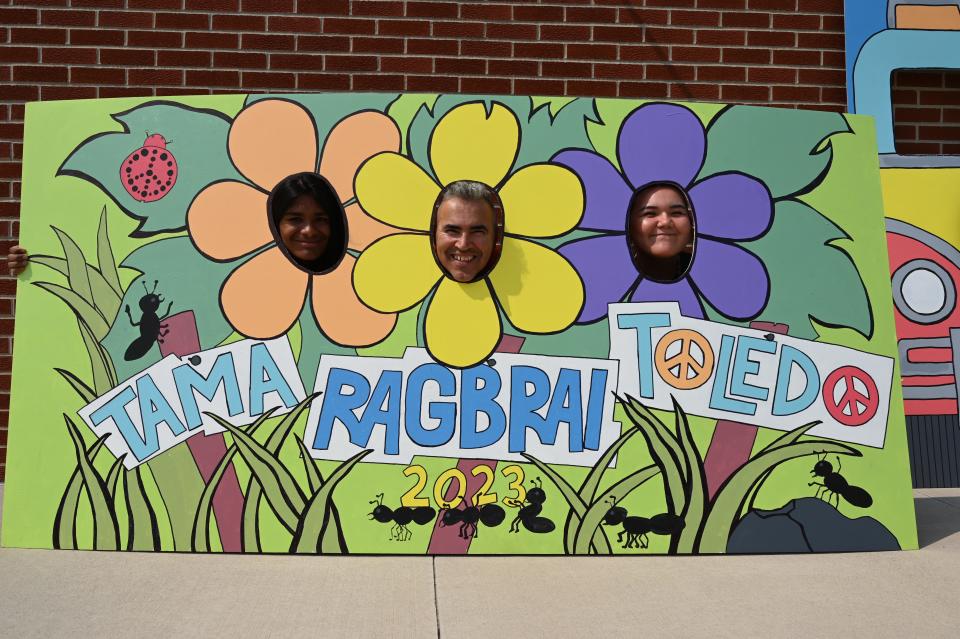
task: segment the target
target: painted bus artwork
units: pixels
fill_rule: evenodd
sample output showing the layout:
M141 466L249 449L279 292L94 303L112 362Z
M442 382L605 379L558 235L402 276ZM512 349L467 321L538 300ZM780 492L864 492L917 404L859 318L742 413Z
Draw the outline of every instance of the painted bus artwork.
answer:
M917 546L884 218L873 119L815 111L614 99L353 93L37 102L26 109L22 241L32 252L20 284L3 544L24 547L157 551L338 554L609 555L763 553L912 549ZM306 268L270 211L286 176L307 174L331 189L328 207L342 210L342 248L324 268ZM449 224L437 222L448 193L466 181L488 194L496 223L495 257L472 278L457 277L440 247ZM662 278L639 266L633 220L636 196L654 184L671 184L691 230L682 267ZM463 249L453 257L464 270L475 255Z

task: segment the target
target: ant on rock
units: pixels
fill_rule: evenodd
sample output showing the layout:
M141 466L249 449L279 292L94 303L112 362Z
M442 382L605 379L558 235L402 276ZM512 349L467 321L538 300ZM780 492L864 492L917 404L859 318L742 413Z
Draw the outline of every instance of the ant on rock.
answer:
M617 537L618 542L623 542L624 533L628 537L622 548L647 548L649 542L648 533L663 535L672 535L681 531L685 525L684 519L672 513L662 513L649 518L637 516L628 516L628 511L624 508L616 505L617 501L616 497L611 497L611 507L604 516L603 525L614 526L622 524L623 530Z
M172 307L172 301L169 302L166 313L161 317L156 314L163 299L155 292L159 281L155 280L153 290L148 292L145 282L141 281L146 293L139 301L139 306L142 314L139 322L133 321L129 305L125 305L125 310L132 326L139 327L140 336L130 343L124 354L125 361L132 361L143 357L153 345L154 342L163 343L162 338L170 331L164 330L167 326L161 322L169 313Z
M835 472L831 463L826 460L827 453L823 452L823 458L819 460L811 471L811 475L822 477L824 482L810 482L807 486L818 486L815 496L820 499L822 495L826 495L826 500L829 504L831 499L836 496L836 506L838 509L841 496L852 505L863 508L869 508L873 502L871 495L864 489L858 486L852 485L840 474L841 464L839 456L837 456L838 466Z
M449 504L442 504L439 526L443 527L460 524L459 536L464 539L478 536L478 522L482 523L488 527L495 527L501 524L505 518L505 511L499 505L491 503L481 507L469 506L463 509L451 508Z
M555 529L555 523L548 518L539 516L547 497L542 487L542 482L539 477L534 480L535 487L527 492L524 500L511 499L508 505L520 509L517 515L511 523L510 532L519 532L520 523L531 533L549 533Z
M423 525L432 521L436 513L432 507L424 506L413 508L405 506L401 506L394 511L382 504L384 493L376 494L376 500L370 501L369 504L377 504L368 517L382 523L395 522L390 531L390 540L405 541L410 539L412 534L408 527L411 521L419 525Z

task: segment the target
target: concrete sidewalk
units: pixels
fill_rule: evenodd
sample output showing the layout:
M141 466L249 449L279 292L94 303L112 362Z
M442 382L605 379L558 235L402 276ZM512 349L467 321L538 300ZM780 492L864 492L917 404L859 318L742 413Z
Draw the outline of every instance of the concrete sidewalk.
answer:
M960 631L960 489L915 490L921 550L917 552L843 554L803 556L580 558L416 558L229 556L82 552L0 549L0 634L12 637L162 636L221 637L305 636L493 637L626 637L644 635L688 637L818 636L879 637L957 637Z

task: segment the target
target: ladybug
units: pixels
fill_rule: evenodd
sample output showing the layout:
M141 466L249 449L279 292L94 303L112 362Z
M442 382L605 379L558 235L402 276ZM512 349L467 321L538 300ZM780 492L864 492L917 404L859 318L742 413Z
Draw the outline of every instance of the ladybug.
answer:
M143 145L128 156L124 161L120 169L120 178L128 194L135 199L142 202L154 202L164 197L175 185L178 173L177 163L171 151L166 148L168 142L160 133L148 134Z

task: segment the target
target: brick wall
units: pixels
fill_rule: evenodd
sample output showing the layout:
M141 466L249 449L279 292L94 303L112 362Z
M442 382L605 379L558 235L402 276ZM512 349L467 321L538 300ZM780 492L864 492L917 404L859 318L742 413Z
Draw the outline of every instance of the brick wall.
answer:
M497 2L337 0L0 0L0 251L5 252L17 233L23 105L26 101L142 95L173 95L218 92L306 91L410 91L642 97L757 103L841 111L845 103L842 0L557 0ZM3 276L0 289L0 481L6 436L14 282Z
M960 70L899 70L894 73L892 81L894 112L895 147L898 154L941 154L960 155Z

